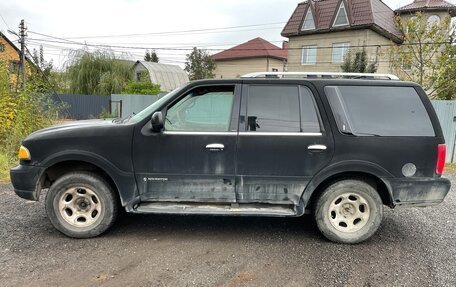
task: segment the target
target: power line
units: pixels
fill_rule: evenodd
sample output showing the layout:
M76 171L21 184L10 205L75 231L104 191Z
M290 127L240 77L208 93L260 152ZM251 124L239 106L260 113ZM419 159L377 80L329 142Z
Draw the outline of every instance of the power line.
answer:
M107 35L89 36L67 37L64 38L68 39L82 39L105 38L111 38L115 37L119 38L124 37L135 37L139 36L158 35L174 35L179 33L188 34L188 33L192 34L196 32L222 31L225 30L256 27L276 25L282 25L288 22L275 22L273 23L256 24L239 26L223 27L212 28L200 29L187 30L175 31L158 32L142 33L128 34L112 35ZM40 33L34 32L30 32L36 34L40 35ZM41 34L45 37L47 35Z
M64 40L62 41L39 39L29 39L38 42L47 42L51 43L72 44L82 46L105 48L131 49L136 50L158 50L181 51L190 51L194 48L167 47L152 47L130 46L125 46L104 44L100 44L84 43L72 41L61 38L54 37L54 38ZM282 51L282 48L276 47L278 48L233 48L229 50L233 51ZM397 44L367 44L363 45L351 45L350 48L389 47L397 46ZM400 45L404 46L426 45L443 44L452 44L452 41L447 41L443 42L433 42L411 43L404 43ZM317 46L308 49L333 49L333 46ZM208 48L205 50L212 51L222 51L227 50L222 48ZM289 47L288 50L302 50L304 47L297 47L295 48Z
M5 20L1 13L0 12L0 17L5 25L6 25L7 29L10 30L10 28L6 21Z

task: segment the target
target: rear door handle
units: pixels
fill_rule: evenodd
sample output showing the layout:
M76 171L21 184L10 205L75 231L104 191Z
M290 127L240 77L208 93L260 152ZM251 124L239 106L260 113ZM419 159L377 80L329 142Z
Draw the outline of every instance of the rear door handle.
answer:
M224 149L225 148L223 144L215 143L211 144L206 145L206 149L210 151L223 151Z
M309 147L308 145L308 150L313 151L324 151L328 148L324 145L310 145Z

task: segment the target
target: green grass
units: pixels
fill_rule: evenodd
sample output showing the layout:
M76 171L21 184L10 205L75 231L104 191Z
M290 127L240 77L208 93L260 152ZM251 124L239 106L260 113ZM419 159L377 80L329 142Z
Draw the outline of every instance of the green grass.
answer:
M447 163L444 170L444 173L449 173L456 174L456 163Z
M6 183L10 181L9 171L11 167L11 163L6 154L2 153L0 153L0 183Z

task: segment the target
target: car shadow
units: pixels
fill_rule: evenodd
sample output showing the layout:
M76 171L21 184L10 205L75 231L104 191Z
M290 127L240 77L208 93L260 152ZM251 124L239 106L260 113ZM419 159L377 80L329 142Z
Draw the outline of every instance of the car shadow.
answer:
M188 215L169 215L123 214L110 231L108 236L125 236L125 234L133 234L144 236L166 236L170 234L174 236L198 237L201 236L205 238L212 237L216 238L236 235L235 236L241 239L244 237L259 236L290 235L299 236L304 238L325 240L319 233L314 220L310 215L294 218L264 217L228 216Z

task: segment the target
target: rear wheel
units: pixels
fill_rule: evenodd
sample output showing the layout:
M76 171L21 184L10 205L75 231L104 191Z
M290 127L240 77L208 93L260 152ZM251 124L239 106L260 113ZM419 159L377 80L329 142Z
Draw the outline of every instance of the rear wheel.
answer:
M103 233L114 223L117 216L118 200L109 184L102 178L93 173L83 172L76 172L67 174L58 179L50 188L46 196L46 211L49 218L54 227L67 236L77 238L88 238L97 236Z
M321 195L316 203L315 214L315 218L319 229L325 237L334 242L354 244L359 243L369 238L376 232L380 225L383 217L383 207L381 199L375 188L366 182L358 180L341 180L330 185Z

